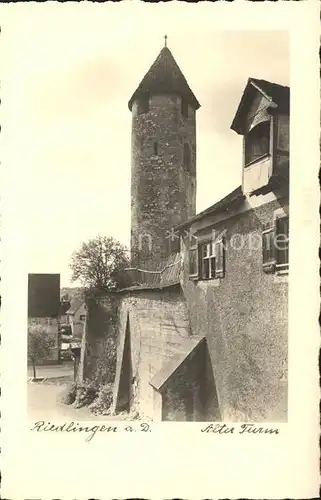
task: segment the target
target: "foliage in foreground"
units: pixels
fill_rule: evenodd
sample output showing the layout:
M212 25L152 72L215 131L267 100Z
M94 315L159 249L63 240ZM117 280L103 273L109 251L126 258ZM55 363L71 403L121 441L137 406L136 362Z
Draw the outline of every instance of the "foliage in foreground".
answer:
M75 383L72 384L67 386L62 392L59 396L59 400L62 404L69 405L73 404L76 398L76 391L77 387Z
M109 384L98 387L96 383L91 381L85 381L79 384L74 383L65 388L65 390L60 394L59 399L60 403L67 405L72 405L76 408L79 408L87 406L94 415L109 415L112 402L112 385Z
M76 396L73 405L76 408L80 408L84 406L89 406L96 398L98 396L99 388L96 383L97 382L91 381L86 381L77 384L76 389Z
M48 327L39 324L37 325L32 325L28 327L28 357L32 364L33 370L34 378L36 378L36 365L41 361L50 357L51 352L54 347L56 342L55 338L50 331Z
M96 415L110 415L110 410L112 403L113 398L112 387L109 383L100 387L97 398L95 399L89 407L92 413Z

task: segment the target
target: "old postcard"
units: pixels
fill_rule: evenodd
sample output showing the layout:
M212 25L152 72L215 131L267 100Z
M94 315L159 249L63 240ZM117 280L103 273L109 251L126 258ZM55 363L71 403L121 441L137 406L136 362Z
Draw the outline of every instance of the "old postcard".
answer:
M319 483L318 420L319 279L318 274L319 191L318 187L320 108L318 3L310 2L161 3L153 5L142 2L70 3L47 2L1 6L1 106L2 224L1 397L2 496L9 499L162 498L308 498L317 496Z

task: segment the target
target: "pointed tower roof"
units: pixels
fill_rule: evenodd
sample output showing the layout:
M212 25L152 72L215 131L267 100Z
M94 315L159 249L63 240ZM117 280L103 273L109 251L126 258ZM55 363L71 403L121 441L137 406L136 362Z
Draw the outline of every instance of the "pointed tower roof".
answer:
M165 45L134 93L129 101L128 106L131 111L134 100L140 97L155 94L177 94L184 98L197 110L200 106L200 105L188 84L185 78L168 47L166 45L166 37L165 40Z

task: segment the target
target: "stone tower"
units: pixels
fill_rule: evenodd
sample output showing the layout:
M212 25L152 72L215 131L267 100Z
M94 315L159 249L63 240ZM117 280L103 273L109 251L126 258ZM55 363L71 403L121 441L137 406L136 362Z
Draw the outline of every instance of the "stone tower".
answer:
M165 45L127 104L132 114L131 191L131 245L132 265L144 269L155 270L178 245L177 238L171 236L173 227L195 214L196 208L196 111L200 105L189 86L166 43L165 36Z

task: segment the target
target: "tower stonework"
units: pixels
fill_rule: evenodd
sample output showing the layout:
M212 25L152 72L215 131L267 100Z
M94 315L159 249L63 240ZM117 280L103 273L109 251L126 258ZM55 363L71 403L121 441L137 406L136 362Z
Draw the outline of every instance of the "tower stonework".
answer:
M177 246L178 238L173 232L173 227L196 213L196 111L200 106L172 55L169 49L165 46L129 101L129 108L132 113L131 191L131 245L132 265L144 269L155 270Z

